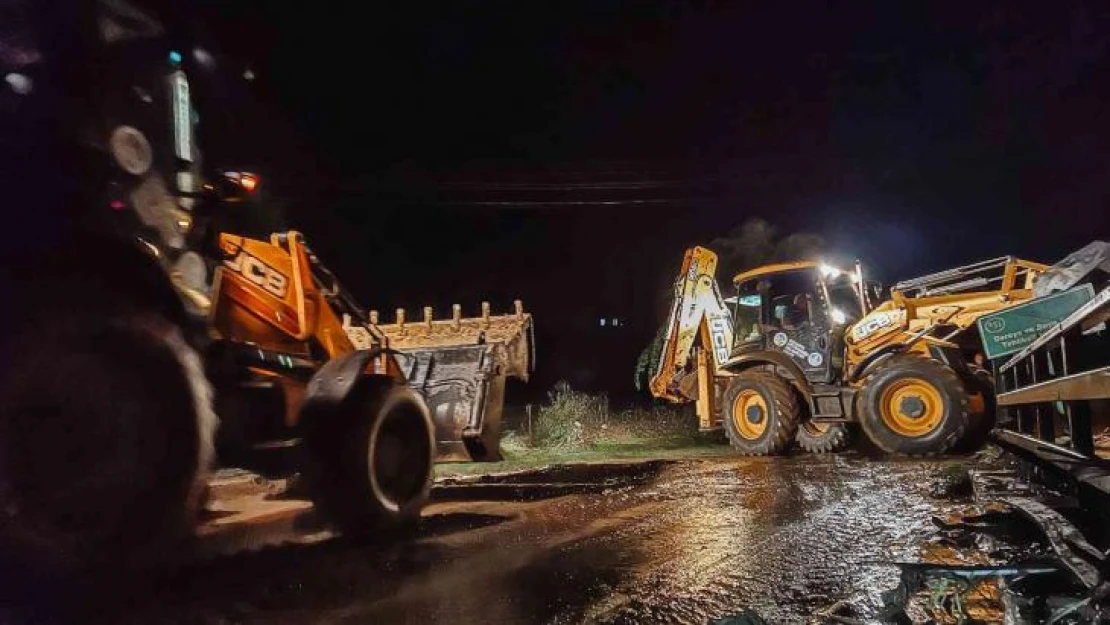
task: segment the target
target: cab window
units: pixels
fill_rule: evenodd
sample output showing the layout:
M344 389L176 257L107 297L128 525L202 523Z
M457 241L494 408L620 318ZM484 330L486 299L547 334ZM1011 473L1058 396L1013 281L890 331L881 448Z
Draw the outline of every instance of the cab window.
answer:
M821 307L815 299L816 283L812 273L808 271L793 271L771 276L767 282L765 292L770 298L770 324L778 328L789 330L800 330L812 324L819 324L821 320Z
M757 287L757 282L750 281L740 285L735 299L733 312L735 340L741 344L761 341L762 337L761 315L762 305L762 297Z

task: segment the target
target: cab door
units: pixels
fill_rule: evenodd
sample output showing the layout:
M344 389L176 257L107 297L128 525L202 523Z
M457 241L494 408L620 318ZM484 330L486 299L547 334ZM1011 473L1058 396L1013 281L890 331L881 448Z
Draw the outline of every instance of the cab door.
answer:
M760 282L762 300L766 303L764 331L766 348L787 355L802 370L809 381L823 383L831 381L829 318L817 277L812 269L801 269L770 276Z

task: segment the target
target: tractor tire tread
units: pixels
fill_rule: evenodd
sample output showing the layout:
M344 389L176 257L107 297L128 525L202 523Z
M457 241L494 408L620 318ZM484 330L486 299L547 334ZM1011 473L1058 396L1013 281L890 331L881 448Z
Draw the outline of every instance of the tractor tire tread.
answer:
M735 377L725 392L725 430L731 446L739 455L750 456L778 455L786 451L796 435L799 410L799 406L796 394L791 386L779 376L762 371L745 371ZM770 426L772 430L770 435L762 439L761 444L753 445L733 430L731 415L731 391L744 383L755 386L758 390L761 385L768 390L774 410Z
M410 389L384 384L379 380L366 379L331 415L313 420L305 430L306 442L304 469L313 499L319 511L350 538L377 538L396 537L410 533L411 528L418 522L421 509L427 504L434 475L433 463L434 445L430 420L427 424L428 448L422 451L427 455L427 471L419 492L407 499L399 510L387 510L374 491L369 476L373 462L370 447L373 433L386 417L385 409L388 405L423 404L418 395Z
M804 424L799 427L795 441L799 448L808 453L820 454L837 452L845 449L850 445L852 437L848 425L841 423L829 424L828 430L821 434L815 434L808 431Z
M861 412L859 421L868 438L883 452L904 457L919 458L935 457L952 451L963 438L968 427L968 415L969 399L963 383L953 369L933 359L915 354L894 355L878 365L865 381L858 406ZM908 370L923 376L936 376L936 384L951 397L957 399L959 414L954 415L954 419L938 442L929 449L906 449L904 444L908 439L895 434L890 436L877 428L883 428L881 415L871 414L870 390L877 379L883 382L882 377L891 371Z

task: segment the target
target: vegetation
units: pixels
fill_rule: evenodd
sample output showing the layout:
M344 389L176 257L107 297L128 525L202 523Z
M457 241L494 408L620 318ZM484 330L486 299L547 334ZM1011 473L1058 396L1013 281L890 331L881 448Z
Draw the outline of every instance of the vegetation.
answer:
M597 462L613 462L666 459L684 459L725 456L731 455L727 445L703 443L692 446L689 442L658 440L649 441L599 442L590 447L576 450L566 450L526 446L502 448L504 460L496 463L458 463L440 464L436 466L436 474L440 476L489 474L531 469L561 464Z
M634 379L636 390L645 393L649 392L650 380L657 370L662 353L662 347L666 336L667 326L662 324L653 339L642 351L637 360Z
M606 394L589 394L573 390L565 381L557 384L549 394L549 403L541 407L529 443L534 447L565 449L581 449L600 444L632 440L663 440L695 442L699 439L695 417L688 406L656 405L611 411Z
M436 472L442 475L495 472L557 463L644 458L686 457L727 453L727 447L715 444L720 438L699 433L695 416L690 406L654 405L611 411L607 395L591 394L574 390L564 381L556 384L533 421L532 431L507 431L500 446L505 460L499 463L485 463L440 465Z

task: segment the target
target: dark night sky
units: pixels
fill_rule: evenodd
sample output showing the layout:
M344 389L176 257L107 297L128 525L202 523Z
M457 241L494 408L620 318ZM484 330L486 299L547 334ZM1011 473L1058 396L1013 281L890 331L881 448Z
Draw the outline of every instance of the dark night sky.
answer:
M230 106L202 120L216 136L217 158L259 168L292 221L366 304L387 309L433 303L443 312L455 300L474 310L482 298L501 306L520 296L537 314L544 380L590 367L598 340L612 340L610 386L630 383L633 358L658 323L657 291L672 278L684 246L709 241L752 216L765 217L784 229L819 232L841 255L861 257L889 280L1006 252L1048 261L1110 232L1110 143L1108 38L1110 11L1101 3L834 2L830 3L627 2L411 2L383 8L374 3L279 3L251 1L208 2L213 30L232 57L252 60L257 76L245 114ZM587 331L600 313L633 320L627 339L599 339Z

